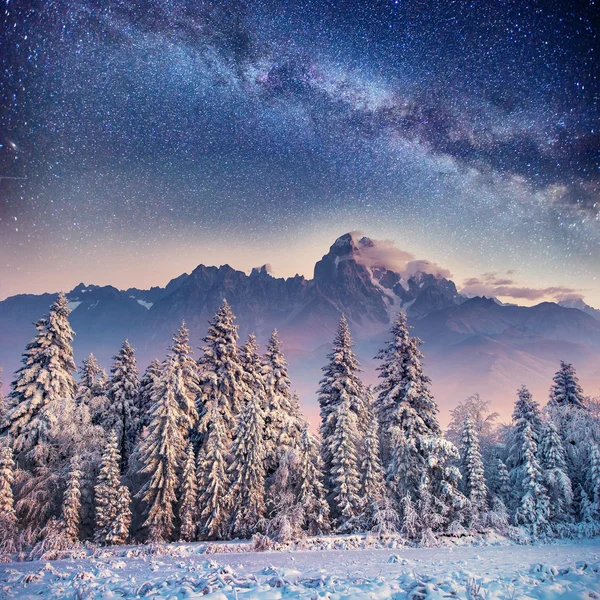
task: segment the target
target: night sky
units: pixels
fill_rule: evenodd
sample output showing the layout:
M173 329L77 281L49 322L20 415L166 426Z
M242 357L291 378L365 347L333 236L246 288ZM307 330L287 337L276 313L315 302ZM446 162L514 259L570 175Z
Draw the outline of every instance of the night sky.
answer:
M393 240L400 249L448 268L459 287L525 303L578 295L600 308L600 252L598 42L592 20L599 7L593 2L421 1L295 1L254 2L3 0L0 33L0 299L14 293L68 290L80 281L122 287L159 285L199 264L229 264L244 269L270 262L275 275L312 274L312 266L339 234L359 229L374 238Z

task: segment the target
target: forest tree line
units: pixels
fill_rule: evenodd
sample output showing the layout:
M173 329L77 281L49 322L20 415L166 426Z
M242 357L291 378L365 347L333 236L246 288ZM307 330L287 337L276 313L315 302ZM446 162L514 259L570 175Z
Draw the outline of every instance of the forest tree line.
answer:
M457 405L445 435L439 425L438 409L422 364L421 341L411 335L403 312L397 315L384 348L377 354L379 377L377 386L364 385L346 319L342 316L318 389L321 423L318 437L311 433L292 388L280 339L274 330L263 356L253 334L240 346L233 313L225 300L210 322L200 358L195 361L185 324L176 332L165 360L154 359L139 378L134 349L125 340L107 375L92 354L82 362L77 381L67 300L62 293L36 325L37 334L26 348L7 397L1 403L0 472L0 543L5 554L52 546L60 549L85 541L103 545L145 542L212 540L258 537L282 542L331 533L395 534L426 545L435 543L436 536L492 531L518 538L595 535L600 529L600 424L598 402L584 396L573 366L563 361L554 378L547 405L543 410L524 386L518 391L511 425L501 426L478 394Z

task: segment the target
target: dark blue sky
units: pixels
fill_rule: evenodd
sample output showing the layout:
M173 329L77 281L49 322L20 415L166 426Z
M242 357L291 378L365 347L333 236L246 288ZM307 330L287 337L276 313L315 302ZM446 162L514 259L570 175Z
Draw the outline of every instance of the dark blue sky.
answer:
M360 228L373 237L393 239L403 249L451 268L459 285L468 277L511 271L518 285L536 289L560 287L558 294L578 294L600 304L599 140L598 131L597 36L592 25L593 3L476 1L472 2L159 2L69 0L62 2L7 1L2 8L2 110L0 120L0 294L66 288L83 279L89 282L146 285L162 283L199 263L229 262L240 268L271 261L277 274L307 273L339 233Z

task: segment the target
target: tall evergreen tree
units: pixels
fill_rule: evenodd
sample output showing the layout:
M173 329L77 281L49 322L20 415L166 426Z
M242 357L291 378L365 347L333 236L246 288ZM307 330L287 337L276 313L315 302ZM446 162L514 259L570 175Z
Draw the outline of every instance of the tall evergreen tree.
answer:
M589 481L592 495L592 507L597 519L600 518L600 452L596 443L591 443L590 456Z
M343 532L355 531L358 526L357 520L361 509L359 467L357 452L357 415L352 411L350 398L346 397L337 410L337 416L329 445L331 453L331 461L328 476L329 487L328 491L332 517L334 518L338 531Z
M492 480L492 486L493 492L503 503L506 507L510 503L511 497L511 486L509 472L504 462L499 458L497 458L494 472L494 476Z
M361 476L361 493L363 506L362 513L363 526L368 530L377 529L384 532L394 528L394 523L397 519L397 515L390 513L385 482L385 474L380 456L380 449L377 420L370 402L367 406L367 417L366 432L362 449ZM393 522L384 523L384 521L390 521L390 515Z
M93 354L89 354L88 358L84 359L80 371L80 380L76 395L76 402L78 406L84 406L89 410L91 419L94 425L101 424L104 418L109 409L108 405L107 390L107 377L106 373L99 364Z
M267 467L271 472L276 468L279 456L290 448L297 448L300 442L302 425L297 405L294 400L290 387L291 383L289 378L287 362L283 354L282 346L277 330L274 330L267 345L264 371L267 400L265 440L268 460Z
M522 434L523 445L522 450L523 466L520 472L522 479L518 486L523 492L517 509L515 513L515 522L529 527L534 538L548 529L549 500L542 482L542 475L540 466L536 456L537 452L537 445L530 422L526 424Z
M298 493L296 503L303 508L303 521L302 526L310 536L322 535L330 532L329 513L329 508L326 498L326 492L322 480L322 468L320 454L306 423L304 422L300 447L298 451Z
M228 437L225 430L225 418L217 402L213 400L206 409L206 415L210 428L203 445L199 450L197 459L198 463L197 474L198 481L201 487L201 492L198 499L198 534L203 539L219 539L224 535L229 507L225 503L226 496L229 485L227 473Z
M208 440L206 433L211 427L211 412L216 408L222 416L219 420L223 429L218 433L225 436L224 443L228 443L235 429L237 415L241 408L246 394L244 379L244 373L238 351L238 336L237 327L234 323L235 318L227 301L223 300L222 304L210 323L208 331L204 340L203 355L199 362L200 371L199 376L201 389L200 400L198 410L201 415L199 429L205 436L205 444Z
M175 390L175 394L181 410L182 416L182 425L187 426L190 430L196 426L198 421L197 402L200 392L198 366L192 357L193 352L189 342L189 332L183 321L181 326L173 338L173 343L170 349L172 355L174 359L174 364L176 371L176 379L178 386Z
M4 427L11 439L18 463L22 466L42 466L43 458L35 455L35 449L37 445L46 441L49 427L56 417L57 401L66 398L75 398L76 383L73 374L76 370L72 348L73 332L68 320L70 312L65 295L61 293L50 308L49 314L36 323L37 335L27 346L22 360L23 366L18 370L9 395L10 403L7 413Z
M121 463L121 473L125 470L135 441L137 416L136 411L137 398L139 393L139 382L135 354L128 340L125 340L118 354L114 356L108 392L110 404L110 410L107 415L104 425L105 429L116 433L120 449Z
M512 415L513 426L509 432L508 441L508 452L507 465L513 490L510 506L514 509L519 505L520 501L526 490L520 487L526 478L523 472L526 461L524 450L525 445L524 434L525 430L529 429L536 451L542 435L543 427L539 406L526 387L522 386L518 391L518 396Z
M553 379L554 383L550 391L550 398L548 406L552 408L558 407L569 406L581 408L585 408L585 397L574 368L572 364L561 361L559 370L555 375Z
M0 449L0 542L4 541L1 534L11 538L15 531L17 520L14 504L13 487L15 476L15 464L12 449L7 445L3 445Z
M552 520L561 521L568 519L573 499L572 483L567 473L567 469L564 449L555 425L550 419L546 425L539 449L540 462L543 476L543 483L547 490L550 503L550 516Z
M196 540L197 518L198 484L196 473L196 461L194 449L192 442L189 442L187 447L186 460L181 479L181 499L179 513L180 521L181 525L180 530L180 540L189 542Z
M148 531L148 538L155 542L172 540L175 526L175 507L177 503L177 493L180 483L179 479L185 459L185 437L189 424L178 394L182 388L181 380L182 376L176 354L171 354L167 360L153 409L147 435L141 440L140 457L142 465L141 474L150 477L137 495L142 498L147 509L147 516L144 525Z
M149 364L144 373L140 381L139 392L136 405L137 423L136 422L137 436L145 428L149 425L152 411L161 379L163 366L158 359L153 359Z
M64 495L62 515L65 527L65 532L70 541L74 542L80 538L81 528L81 515L82 507L81 498L82 490L81 490L83 474L81 470L79 458L75 455L71 460L67 483Z
M438 408L429 390L430 380L424 373L421 362L423 356L419 350L420 340L409 336L405 314L400 312L393 324L391 331L391 339L377 357L382 362L378 368L381 381L377 388L378 394L375 404L379 422L382 456L388 485L398 503L408 492L415 508L418 502L445 517L439 519L432 513L429 522L439 525L457 518L466 501L458 490L459 472L451 463L459 458L456 447L442 437L437 417Z
M391 339L383 350L375 357L382 362L378 368L381 381L377 388L376 408L379 422L384 465L389 465L392 449L391 439L393 428L397 427L408 439L421 435L442 435L437 419L438 408L429 391L430 379L424 374L421 363L423 356L418 348L422 343L419 339L410 337L405 314L399 311L390 333Z
M248 537L256 532L258 523L265 517L265 459L264 430L264 418L261 406L263 400L259 393L251 394L239 415L236 433L231 449L231 463L228 470L230 485L225 504L230 507L230 532L233 537Z
M121 484L120 469L119 441L115 432L111 431L108 436L102 457L102 462L95 489L96 513L96 522L95 541L100 544L105 545L123 544L127 541L129 534L129 528L131 520L130 501L130 493L126 486Z
M484 467L480 452L479 439L473 421L468 414L464 422L461 444L461 470L465 494L470 501L475 513L476 514L486 510L487 506L487 490L484 473Z
M342 405L346 403L355 416L354 421L356 429L356 433L353 438L355 445L358 440L360 434L364 434L364 409L365 389L359 376L360 366L352 350L353 346L346 319L343 315L340 320L337 333L333 343L332 352L328 354L328 364L322 369L325 375L320 382L318 393L321 417L321 427L322 449L326 487L331 491L333 487L333 473L334 447L336 443L334 439L337 423ZM356 446L352 452L357 453Z

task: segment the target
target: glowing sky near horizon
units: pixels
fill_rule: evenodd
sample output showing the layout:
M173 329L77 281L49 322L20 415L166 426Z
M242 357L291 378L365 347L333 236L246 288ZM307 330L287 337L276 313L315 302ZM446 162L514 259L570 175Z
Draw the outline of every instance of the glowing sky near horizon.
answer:
M467 2L349 1L230 2L65 0L56 1L6 0L0 10L0 78L0 299L16 293L67 290L81 281L120 287L160 285L199 264L228 264L245 270L269 262L276 276L311 275L314 263L340 234L358 229L373 238L395 240L397 247L448 268L460 289L470 278L472 290L496 290L503 300L529 303L576 294L600 308L600 237L597 33L592 25L594 3L490 1Z

